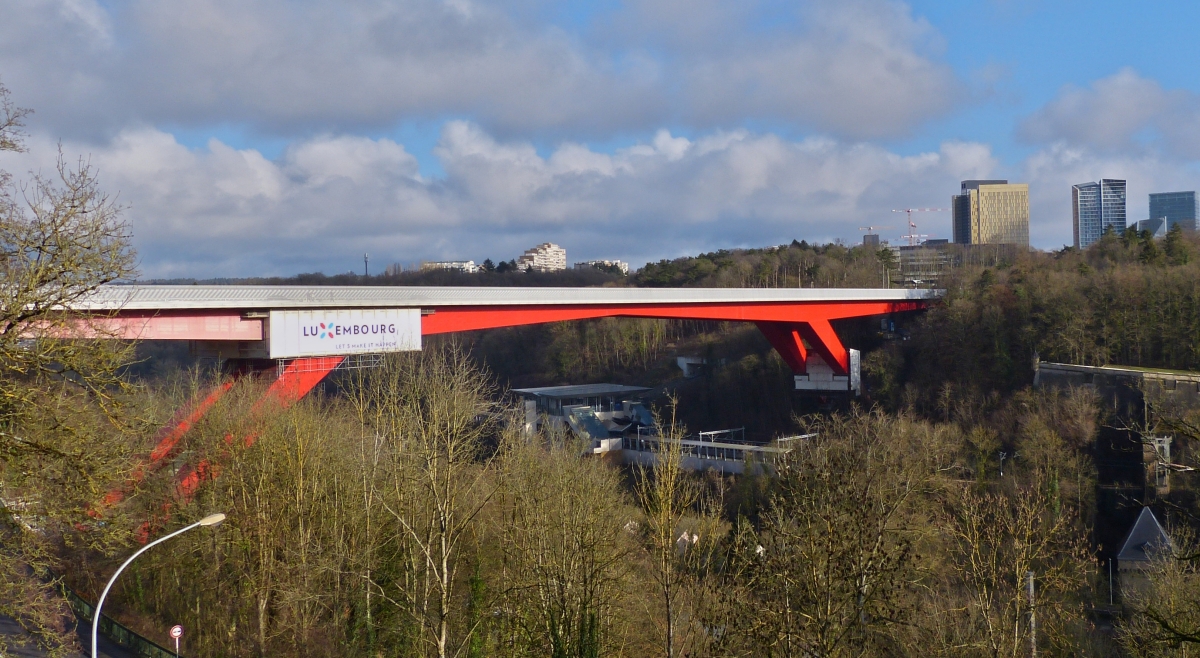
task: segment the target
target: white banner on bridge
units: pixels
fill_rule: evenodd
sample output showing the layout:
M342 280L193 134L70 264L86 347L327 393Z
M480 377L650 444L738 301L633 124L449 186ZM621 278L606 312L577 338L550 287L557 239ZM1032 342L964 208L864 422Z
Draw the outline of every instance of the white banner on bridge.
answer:
M352 310L270 311L270 357L274 359L298 357L380 353L421 350L421 309L356 309Z

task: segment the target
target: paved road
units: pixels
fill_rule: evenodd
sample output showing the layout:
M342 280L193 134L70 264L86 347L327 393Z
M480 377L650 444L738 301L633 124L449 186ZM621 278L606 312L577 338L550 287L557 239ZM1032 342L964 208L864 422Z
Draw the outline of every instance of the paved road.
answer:
M133 654L119 647L102 636L99 639L99 656L107 658L135 658ZM0 635L7 636L25 636L26 634L12 618L0 616ZM43 658L49 654L33 646L28 645L8 654L16 658ZM77 655L82 656L90 656L90 626L82 626L78 629L80 645L85 647L85 652Z

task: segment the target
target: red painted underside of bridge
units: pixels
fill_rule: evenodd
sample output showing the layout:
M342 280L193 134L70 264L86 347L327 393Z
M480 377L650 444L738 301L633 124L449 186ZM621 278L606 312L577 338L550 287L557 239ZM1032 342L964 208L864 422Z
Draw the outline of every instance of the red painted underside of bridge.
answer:
M428 335L564 321L616 317L653 318L754 322L795 373L804 373L807 350L805 343L820 354L836 373L847 374L850 357L829 322L836 320L882 315L925 308L925 301L862 302L771 302L740 304L726 303L622 305L547 305L539 306L443 307L422 318L422 335Z

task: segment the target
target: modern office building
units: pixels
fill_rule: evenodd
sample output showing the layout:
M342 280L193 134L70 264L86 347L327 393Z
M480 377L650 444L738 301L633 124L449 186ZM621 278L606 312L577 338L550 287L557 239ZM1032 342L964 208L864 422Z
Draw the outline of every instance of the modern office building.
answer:
M1029 207L1028 184L1011 184L1006 180L967 180L961 182L961 193L952 197L953 241L958 244L1012 244L1029 246Z
M547 242L538 245L526 251L517 260L517 270L531 270L545 272L567 270L566 250L555 244Z
M1154 193L1149 194L1149 219L1165 219L1165 230L1169 230L1178 223L1186 230L1197 230L1197 200L1195 191L1180 192Z
M1118 232L1124 231L1127 225L1126 204L1126 180L1103 179L1098 182L1083 183L1072 186L1073 222L1074 244L1076 248L1085 248L1099 240L1106 230L1111 229Z
M939 282L945 271L951 262L951 256L947 252L946 247L949 241L943 239L939 240L927 240L920 245L904 245L897 248L901 282L907 286L921 287L934 285Z

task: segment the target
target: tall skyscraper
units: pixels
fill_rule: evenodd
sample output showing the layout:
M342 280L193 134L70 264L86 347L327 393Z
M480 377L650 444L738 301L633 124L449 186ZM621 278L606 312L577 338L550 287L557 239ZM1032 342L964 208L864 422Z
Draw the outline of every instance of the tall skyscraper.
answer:
M1118 232L1125 230L1127 221L1126 208L1126 180L1103 179L1098 182L1083 183L1072 186L1073 220L1074 243L1077 248L1085 248L1096 242L1109 227Z
M1195 190L1185 192L1151 193L1149 197L1149 220L1166 219L1166 231L1178 223L1187 230L1197 230L1197 202Z
M952 221L954 242L958 244L1013 244L1029 246L1029 211L1028 184L1009 184L1007 180L968 180L961 183L961 193L952 197Z

